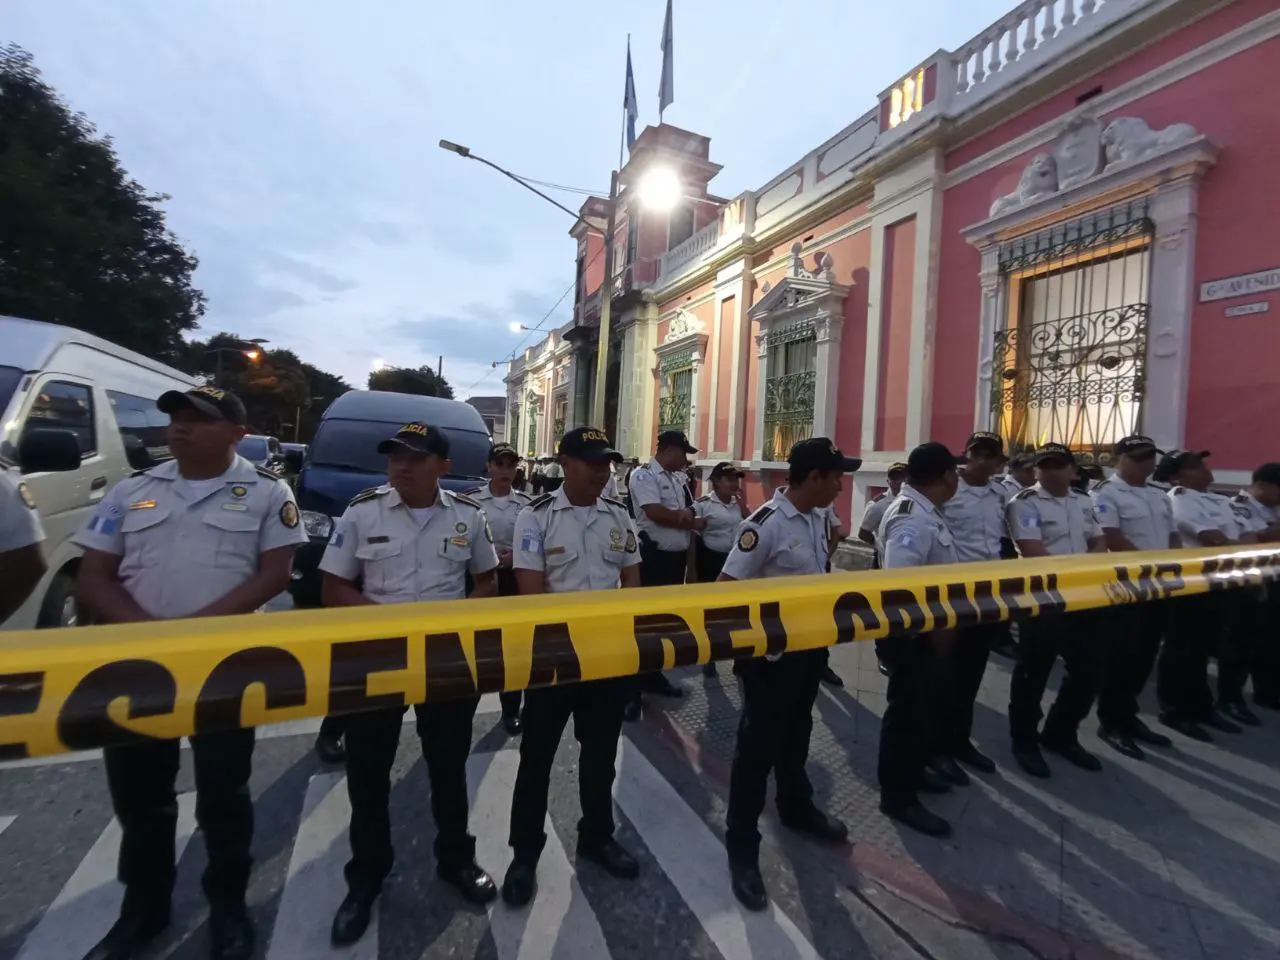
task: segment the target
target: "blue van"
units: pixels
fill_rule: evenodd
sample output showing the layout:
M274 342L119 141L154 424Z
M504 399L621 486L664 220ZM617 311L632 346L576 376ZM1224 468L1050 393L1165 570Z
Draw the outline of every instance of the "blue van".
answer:
M386 483L386 456L375 452L379 443L394 434L403 423L417 421L441 428L450 439L452 471L440 484L451 490L468 490L484 483L491 438L479 411L465 402L426 396L377 391L349 391L326 409L312 441L301 461L294 453L286 462L297 474L295 489L302 520L310 541L296 552L290 589L296 607L319 607L321 578L317 568L336 518L342 514L350 500L362 490Z

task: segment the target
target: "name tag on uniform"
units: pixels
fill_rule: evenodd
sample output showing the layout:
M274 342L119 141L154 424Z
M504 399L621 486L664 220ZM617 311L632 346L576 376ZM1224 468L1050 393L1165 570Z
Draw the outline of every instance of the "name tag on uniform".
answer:
M366 542L370 544L376 544L389 543L389 536L384 535L382 536L373 536L367 538Z
M565 552L565 547L561 545L547 548L545 551L545 555L549 556L553 555L557 555Z
M461 547L465 547L469 545L469 539L465 537L454 537L450 539L450 543L455 546Z
M227 502L222 505L222 509L236 511L247 511L248 507L246 504L237 502Z
M140 500L129 504L129 510L135 510L156 508L157 504L155 500L147 499L145 500Z

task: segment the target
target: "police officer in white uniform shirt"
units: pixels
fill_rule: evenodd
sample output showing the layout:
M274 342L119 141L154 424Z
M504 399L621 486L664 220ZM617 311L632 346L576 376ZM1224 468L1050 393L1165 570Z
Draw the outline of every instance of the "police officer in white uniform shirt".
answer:
M954 661L955 631L949 628L926 633L892 636L876 641L878 655L890 668L885 711L882 721L877 771L881 794L880 809L889 817L928 836L945 837L952 831L949 823L920 804L917 791L944 792L955 773L926 768L939 724L947 723L956 690ZM886 513L877 536L883 550L883 568L894 569L960 562L955 542L941 509L955 494L958 482L955 456L940 442L920 444L908 457L906 482Z
M518 463L516 451L510 444L502 443L494 446L488 455L487 467L490 478L489 483L469 491L467 495L481 505L487 518L499 560L497 572L498 595L503 596L515 596L518 592L512 564L515 520L520 511L531 502L532 498L512 486ZM520 709L522 694L519 690L499 694L503 722L508 734L515 735L520 731Z
M0 624L12 616L25 602L38 585L47 568L40 546L45 536L39 521L35 499L17 472L16 465L0 458Z
M1093 707L1106 647L1106 619L1092 610L1071 615L1043 614L1021 621L1018 661L1012 677L1009 719L1014 758L1025 772L1041 778L1051 774L1041 752L1041 746L1087 771L1101 770L1101 762L1079 744L1077 728ZM1014 495L1007 509L1008 526L1021 557L1070 555L1105 551L1105 540L1087 497L1078 497L1070 486L1075 470L1071 449L1056 443L1046 443L1035 451L1036 484ZM1040 733L1041 704L1051 671L1061 655L1067 672Z
M769 902L758 864L760 837L757 824L765 805L769 773L773 771L776 787L776 807L783 824L820 840L839 843L848 835L846 827L814 806L812 785L805 770L812 728L812 712L825 660L821 648L737 661L743 694L743 704L730 780L726 838L733 893L750 910L764 910ZM842 475L856 471L862 461L844 456L828 438L814 438L796 442L789 453L788 487L742 522L737 540L718 579L739 580L824 573L828 569L829 529L820 509L832 505L842 489Z
M997 479L1009 490L1011 496L1035 484L1036 480L1035 469L1035 455L1031 453L1022 453L1011 456L1006 464L1006 473Z
M1253 700L1256 705L1273 710L1280 710L1280 644L1270 640L1280 622L1280 582L1268 585L1266 603L1253 605L1251 621L1241 627L1253 631L1255 644L1249 669L1253 683ZM1264 463L1253 472L1251 486L1239 492L1232 500L1233 510L1244 529L1258 533L1260 539L1270 543L1280 540L1280 462ZM1243 702L1243 676L1230 678L1240 687L1239 702ZM1219 662L1220 690L1223 680L1223 668Z
M1165 602L1146 602L1118 606L1110 612L1113 628L1097 705L1101 739L1125 756L1140 760L1145 757L1141 746L1170 747L1170 739L1152 730L1138 718L1138 700L1152 672L1165 630L1169 605ZM1135 435L1120 439L1113 447L1115 470L1113 476L1096 484L1091 493L1094 512L1111 553L1176 549L1182 545L1174 527L1171 503L1166 492L1151 485L1148 481L1156 466L1157 448L1147 436Z
M244 404L232 393L207 385L184 392L170 391L158 398L157 408L171 417L166 436L174 459L123 480L107 493L74 541L85 549L75 591L82 608L101 624L253 613L288 587L294 549L306 540L293 496L286 482L235 454L247 420ZM147 740L133 745L105 749L104 758L114 811L123 828L117 873L125 891L120 918L86 960L125 960L136 955L169 924L174 879L177 808L174 789L180 755L178 740ZM209 861L201 883L209 901L212 956L221 960L242 960L253 953L254 929L245 908L254 820L248 787L255 732L250 728L190 737L197 789L196 818L205 841Z
M736 539L738 528L749 513L741 493L742 473L730 462L720 462L712 470L709 478L710 492L696 499L693 506L695 517L706 519L706 527L691 538L687 582L711 583L716 580ZM713 660L702 667L703 676L713 677L717 676L717 664Z
M615 878L632 880L640 874L637 860L616 840L611 791L623 711L630 687L626 677L573 683L560 673L554 685L526 689L519 768L513 792L509 841L514 855L502 887L503 900L512 907L527 905L536 893L536 867L546 842L545 825L551 772L563 731L571 717L581 750L578 765L578 785L582 816L578 825L577 858L594 862ZM521 595L558 594L640 587L640 560L636 529L623 503L600 498L609 475L609 464L622 460L603 432L588 426L567 432L561 441L559 454L565 482L556 493L537 498L519 513L514 534L514 565ZM593 638L581 637L574 640L589 644Z
M858 536L861 541L876 548L874 565L877 569L881 564L881 556L877 544L876 537L887 508L898 496L907 473L907 464L900 462L891 463L886 474L888 489L871 500L866 506L860 524Z
M967 439L955 495L940 507L954 541L959 562L987 562L1004 557L1003 543L1007 538L1006 511L1011 492L994 478L1004 463L1003 439L996 433L978 430ZM956 676L952 696L934 732L933 766L950 781L963 786L969 779L957 762L983 773L994 773L995 763L971 743L975 704L991 650L1007 631L1007 623L974 625L957 630L953 667Z
M377 452L388 456L388 483L357 495L337 521L319 568L324 574L322 598L326 606L353 606L461 599L466 595L466 575L472 574L474 599L495 595L498 559L485 517L477 501L442 488L438 482L450 469L448 436L436 427L413 421L379 444ZM352 944L366 932L373 906L394 861L388 809L392 768L399 743L404 705L352 713L346 718L347 784L351 807L351 857L344 869L348 891L334 918L330 938L336 947ZM470 903L485 904L498 893L491 877L475 863L475 840L467 831L468 799L465 768L478 696L415 705L416 723L431 786L431 806L437 830L434 846L438 876Z
M658 435L655 455L648 463L633 470L628 480L630 507L639 536L642 585L647 586L676 585L684 583L691 533L705 530L706 520L695 515L687 477L688 455L699 452L681 431L671 430ZM630 721L638 719L641 709L641 689L669 697L679 697L683 693L659 671L640 678L627 705L625 718Z

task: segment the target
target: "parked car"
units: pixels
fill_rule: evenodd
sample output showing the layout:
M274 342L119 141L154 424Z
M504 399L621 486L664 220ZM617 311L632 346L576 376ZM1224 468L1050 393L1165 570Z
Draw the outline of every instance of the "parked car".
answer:
M284 460L284 455L281 443L275 437L263 435L247 435L238 443L237 453L255 465L270 470L276 470L283 466Z
M127 475L169 459L165 430L169 418L156 409L155 400L168 389L186 390L199 385L198 379L103 339L65 326L0 316L0 456L18 464L35 499L46 537L43 548L48 570L29 601L0 626L5 630L72 625L78 621L71 587L82 551L69 540L112 486ZM71 436L76 444L80 462L72 469L53 470L43 457L32 460L31 450L48 445L47 431Z

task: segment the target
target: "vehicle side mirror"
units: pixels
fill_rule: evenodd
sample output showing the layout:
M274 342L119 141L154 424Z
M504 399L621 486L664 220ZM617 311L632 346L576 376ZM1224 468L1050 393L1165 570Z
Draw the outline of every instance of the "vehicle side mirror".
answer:
M145 470L156 466L158 461L152 456L140 438L127 434L124 438L124 447L128 464L135 470Z
M35 428L25 430L19 444L18 459L23 473L56 472L67 472L79 469L82 461L78 440L75 434L69 430L45 428Z
M287 469L294 473L300 473L303 465L304 455L302 451L293 450L289 450L284 453L283 461Z

